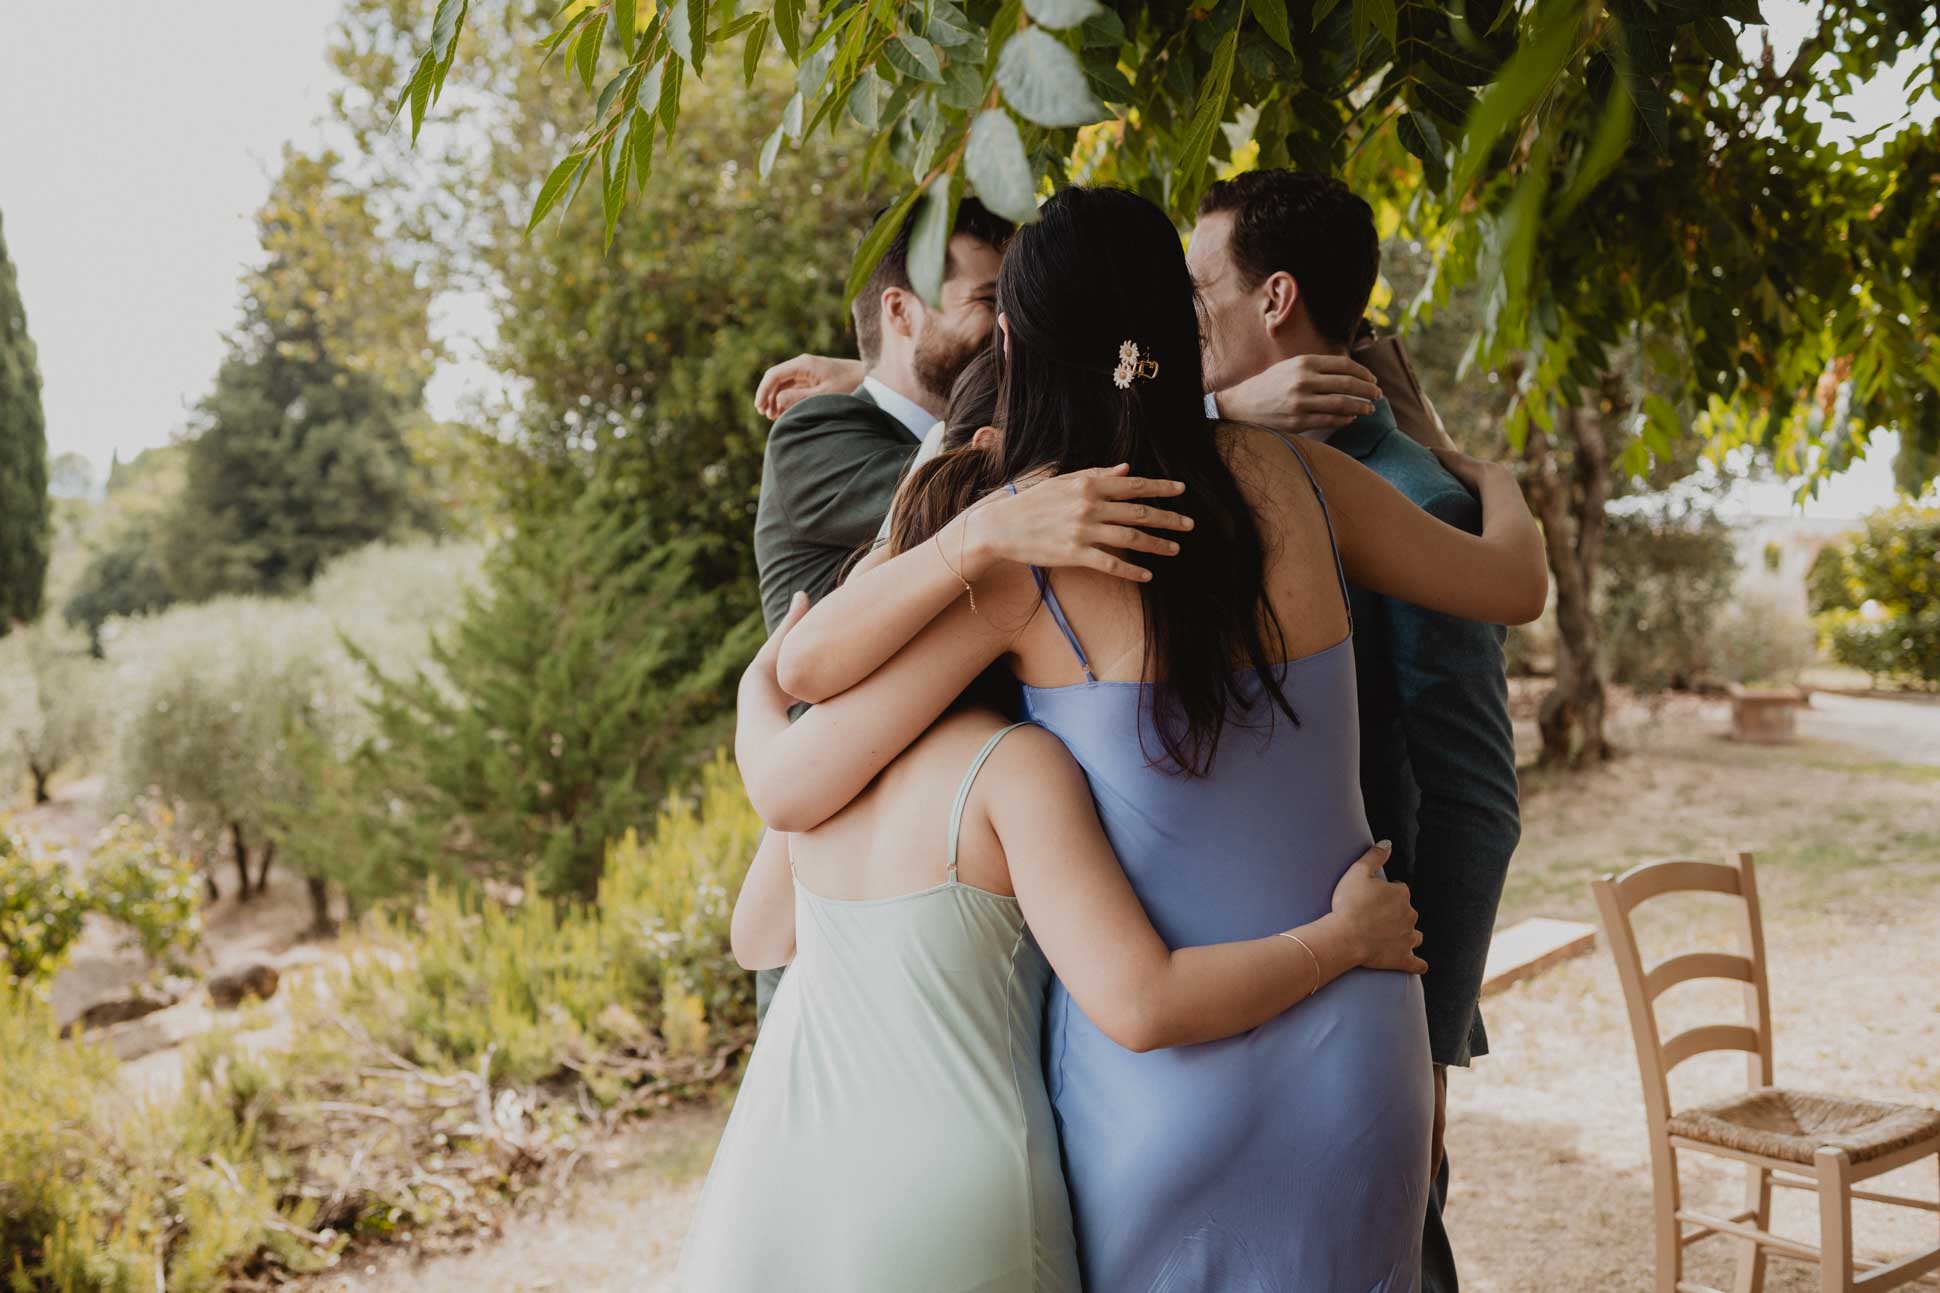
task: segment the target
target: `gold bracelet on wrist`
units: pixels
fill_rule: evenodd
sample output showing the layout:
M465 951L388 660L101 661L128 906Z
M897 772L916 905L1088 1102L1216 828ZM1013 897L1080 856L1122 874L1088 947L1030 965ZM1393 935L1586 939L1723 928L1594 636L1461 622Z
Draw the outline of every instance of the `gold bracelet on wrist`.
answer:
M1312 997L1319 987L1322 974L1319 959L1310 946L1296 934L1288 931L1281 931L1276 936L1289 939L1297 943L1306 951L1313 963L1314 973L1314 980L1307 997Z
M965 593L969 598L970 606L973 613L978 613L974 596L974 590L970 582L964 579L958 566L954 566L949 562L941 541L943 532L939 528L934 537L940 558L950 572L962 585ZM967 524L964 531L967 545Z

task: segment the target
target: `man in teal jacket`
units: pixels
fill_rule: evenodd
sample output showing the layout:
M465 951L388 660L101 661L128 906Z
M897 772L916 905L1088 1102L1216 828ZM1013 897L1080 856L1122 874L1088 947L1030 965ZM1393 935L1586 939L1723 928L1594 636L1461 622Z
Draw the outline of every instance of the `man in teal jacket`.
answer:
M1437 1092L1434 1182L1424 1236L1423 1293L1456 1293L1458 1281L1441 1217L1449 1173L1442 1145L1447 1065L1465 1066L1488 1048L1477 1002L1503 879L1520 834L1517 780L1500 627L1459 620L1355 588L1350 595L1360 696L1363 792L1373 836L1394 841L1387 874L1410 885L1424 940L1419 952L1429 967L1423 983ZM1316 173L1268 169L1214 184L1202 205L1188 256L1205 309L1208 384L1225 416L1274 424L1274 367L1300 356L1349 354L1378 272L1379 244L1371 209L1336 179ZM1343 427L1315 434L1365 464L1438 519L1480 532L1480 506L1428 450L1399 431L1386 398Z

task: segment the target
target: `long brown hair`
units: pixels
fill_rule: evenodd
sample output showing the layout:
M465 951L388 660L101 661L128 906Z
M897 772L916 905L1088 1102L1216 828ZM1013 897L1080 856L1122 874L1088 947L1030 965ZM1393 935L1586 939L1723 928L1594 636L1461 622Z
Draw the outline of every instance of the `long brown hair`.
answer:
M1182 551L1160 559L1129 552L1126 559L1152 570L1155 578L1139 587L1144 615L1148 716L1173 765L1190 776L1209 773L1224 725L1253 709L1244 685L1250 672L1272 708L1299 723L1279 684L1278 666L1286 654L1283 632L1266 598L1266 546L1248 500L1220 452L1214 427L1205 416L1196 296L1176 228L1156 205L1124 189L1070 187L1043 204L1037 221L1020 229L1006 250L997 282L997 305L1009 329L1009 346L1001 361L999 481L1046 468L1062 473L1126 462L1136 476L1181 480L1187 489L1166 506L1194 517L1195 530L1177 537ZM1139 348L1130 360L1155 359L1158 371L1118 382L1113 371L1126 341Z

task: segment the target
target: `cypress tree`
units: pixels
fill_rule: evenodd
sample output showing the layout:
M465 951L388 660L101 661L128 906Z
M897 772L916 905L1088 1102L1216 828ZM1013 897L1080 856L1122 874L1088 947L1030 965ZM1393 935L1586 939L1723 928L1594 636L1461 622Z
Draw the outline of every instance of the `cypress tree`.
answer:
M25 313L3 231L0 226L0 636L16 622L34 621L41 610L50 545L50 525L45 428L36 351L27 331Z

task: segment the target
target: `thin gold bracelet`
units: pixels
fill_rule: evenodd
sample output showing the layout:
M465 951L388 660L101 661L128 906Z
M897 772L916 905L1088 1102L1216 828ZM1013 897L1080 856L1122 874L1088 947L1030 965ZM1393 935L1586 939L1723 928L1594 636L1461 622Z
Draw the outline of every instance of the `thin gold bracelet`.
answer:
M965 580L960 573L959 568L949 562L941 542L942 530L938 529L934 537L940 558L953 576L962 584L964 591L968 596L970 607L973 613L979 613L975 601L973 588L969 581ZM965 542L967 546L967 521L965 531Z
M1286 931L1281 931L1276 936L1289 939L1297 943L1306 951L1313 963L1314 971L1314 983L1306 997L1312 997L1319 987L1322 973L1318 958L1311 947L1296 934Z

